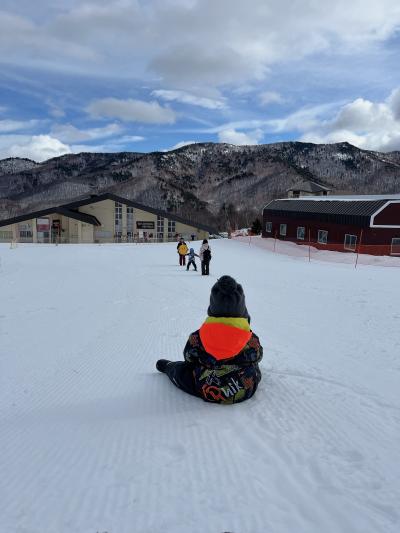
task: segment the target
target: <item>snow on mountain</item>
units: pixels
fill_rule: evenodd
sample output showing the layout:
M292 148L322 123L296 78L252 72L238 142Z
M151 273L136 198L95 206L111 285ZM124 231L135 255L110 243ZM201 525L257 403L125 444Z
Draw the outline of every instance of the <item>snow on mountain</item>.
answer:
M39 165L37 163L29 159L23 158L7 158L0 160L0 175L11 174L24 171L29 170Z
M0 531L10 533L133 533L203 533L207 532L256 533L398 533L400 524L399 440L400 326L398 268L334 264L282 256L248 244L223 239L212 241L213 255L210 278L178 267L175 243L155 245L20 245L15 250L0 244L1 297L0 302ZM252 325L264 346L263 379L254 399L232 406L209 405L176 389L155 367L157 358L181 359L186 337L204 321L212 283L227 272L243 284Z
M0 220L10 216L5 201L12 201L21 213L66 203L83 194L95 194L109 190L153 207L175 212L184 216L194 215L205 223L225 222L228 206L230 213L229 218L232 226L246 225L258 215L268 200L286 195L286 190L300 180L309 179L327 186L336 194L342 193L375 194L400 192L400 152L381 154L356 148L347 143L324 145L295 142L287 142L267 145L241 146L208 143L188 145L169 152L96 154L92 153L70 154L55 158L29 169L0 177Z

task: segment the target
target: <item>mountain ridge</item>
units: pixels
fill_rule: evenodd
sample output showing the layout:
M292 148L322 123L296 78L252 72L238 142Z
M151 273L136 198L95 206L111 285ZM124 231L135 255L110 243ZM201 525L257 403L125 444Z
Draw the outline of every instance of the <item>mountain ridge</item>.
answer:
M286 195L286 190L302 179L308 179L332 188L332 193L382 194L400 192L400 152L382 153L360 149L346 142L321 145L297 142L282 142L262 145L237 146L221 143L199 143L187 145L171 151L143 153L137 152L68 154L40 163L25 159L0 160L0 220L23 213L73 201L76 197L109 191L150 206L191 218L214 223L224 217L234 218L233 223L248 223L251 218L258 215L267 200Z

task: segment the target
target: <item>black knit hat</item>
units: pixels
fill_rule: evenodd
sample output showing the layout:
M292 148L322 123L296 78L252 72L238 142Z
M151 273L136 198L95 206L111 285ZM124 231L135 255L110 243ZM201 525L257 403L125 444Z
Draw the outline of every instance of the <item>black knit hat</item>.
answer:
M242 286L236 282L233 278L227 275L224 275L216 282L212 288L210 298L210 304L207 311L209 316L220 317L240 317L247 318L250 322L250 317L246 308L245 297Z

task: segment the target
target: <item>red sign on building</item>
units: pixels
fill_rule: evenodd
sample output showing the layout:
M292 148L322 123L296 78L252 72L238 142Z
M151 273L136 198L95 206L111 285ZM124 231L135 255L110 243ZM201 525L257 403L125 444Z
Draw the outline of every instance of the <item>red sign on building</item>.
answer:
M50 220L47 218L38 218L37 221L37 231L40 232L44 232L49 231L50 227Z

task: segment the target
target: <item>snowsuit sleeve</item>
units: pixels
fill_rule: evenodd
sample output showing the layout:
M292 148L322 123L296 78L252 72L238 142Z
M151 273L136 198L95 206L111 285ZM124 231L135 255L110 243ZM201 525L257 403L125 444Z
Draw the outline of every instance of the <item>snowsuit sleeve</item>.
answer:
M199 359L200 353L200 349L201 345L198 330L190 335L188 340L185 346L183 353L185 361L192 363L197 363Z
M263 355L263 348L260 343L258 336L252 331L252 335L246 346L241 354L241 358L245 364L259 363L262 359Z

